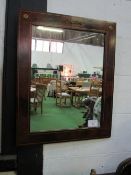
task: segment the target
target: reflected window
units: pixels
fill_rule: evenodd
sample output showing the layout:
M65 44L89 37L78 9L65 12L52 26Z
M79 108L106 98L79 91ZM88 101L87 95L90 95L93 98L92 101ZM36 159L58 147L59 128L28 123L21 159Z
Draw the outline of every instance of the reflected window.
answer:
M57 53L62 53L63 49L63 43L61 42L57 42Z
M55 53L56 53L57 49L57 42L51 42L50 47L50 52Z
M43 51L43 41L41 40L36 40L36 51Z
M53 41L44 40L40 39L32 39L32 51L40 51L44 52L57 53L63 53L63 42Z
M35 39L32 39L32 49L34 52L35 48Z
M62 53L63 49L63 43L61 42L51 42L50 45L50 52L55 53Z
M43 41L43 51L45 52L49 52L49 41Z

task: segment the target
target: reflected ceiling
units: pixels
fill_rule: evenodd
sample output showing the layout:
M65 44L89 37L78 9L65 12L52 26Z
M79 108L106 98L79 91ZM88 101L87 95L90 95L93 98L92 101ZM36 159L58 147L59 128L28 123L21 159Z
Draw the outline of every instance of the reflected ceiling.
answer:
M99 46L104 46L104 34L100 33L88 32L74 30L72 33L72 31L67 29L62 32L55 32L47 31L39 29L38 30L38 26L33 26L32 33L33 34L33 38L37 38L57 40L61 40L67 42L83 44Z

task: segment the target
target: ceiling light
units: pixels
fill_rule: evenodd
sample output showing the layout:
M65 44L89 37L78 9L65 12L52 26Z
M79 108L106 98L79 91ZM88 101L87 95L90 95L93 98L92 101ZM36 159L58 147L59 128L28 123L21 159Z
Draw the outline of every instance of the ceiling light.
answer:
M37 29L40 30L52 32L57 32L62 33L64 31L61 29L48 27L38 26Z

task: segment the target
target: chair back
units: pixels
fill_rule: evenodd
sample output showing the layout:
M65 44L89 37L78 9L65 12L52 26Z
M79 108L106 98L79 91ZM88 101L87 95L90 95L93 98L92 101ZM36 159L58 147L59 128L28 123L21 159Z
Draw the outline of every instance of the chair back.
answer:
M99 88L101 87L97 86L93 86L93 84L91 84L90 89L89 96L92 97L92 96L97 97L99 96Z
M91 82L87 81L83 81L82 87L85 88L90 87L91 86Z
M43 97L45 97L46 88L45 85L39 84L37 84L36 87L36 93L35 100L36 98L38 102L42 102L43 101Z
M51 80L50 83L52 87L52 90L55 90L56 88L56 80Z
M82 87L83 83L83 80L77 80L76 83L77 88L78 87Z
M94 87L101 87L102 85L102 81L98 80L94 80L92 83Z
M56 94L59 93L63 92L62 91L62 85L61 80L56 80Z

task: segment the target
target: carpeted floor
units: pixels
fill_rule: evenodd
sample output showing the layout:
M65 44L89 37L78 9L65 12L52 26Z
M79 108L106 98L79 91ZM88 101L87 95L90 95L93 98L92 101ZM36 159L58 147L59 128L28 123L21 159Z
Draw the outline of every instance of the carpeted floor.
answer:
M68 107L62 107L56 106L55 99L56 98L51 97L47 97L46 100L43 101L43 112L41 115L40 108L38 108L36 112L32 109L31 108L30 119L30 130L31 132L42 131L50 131L66 129L73 129L78 128L78 126L83 124L84 123L83 114L82 112L86 110L82 108Z

